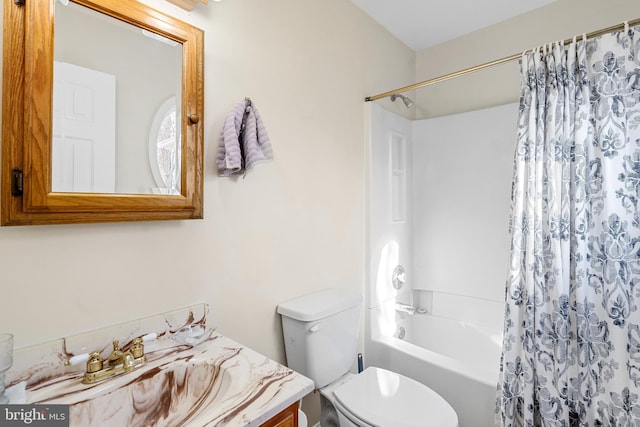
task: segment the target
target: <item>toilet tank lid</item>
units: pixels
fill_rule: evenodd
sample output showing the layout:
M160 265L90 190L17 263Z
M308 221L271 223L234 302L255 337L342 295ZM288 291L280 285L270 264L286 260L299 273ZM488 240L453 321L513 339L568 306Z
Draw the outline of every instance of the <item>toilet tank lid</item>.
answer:
M362 296L356 292L340 289L330 288L293 299L278 305L277 312L284 316L301 321L315 321L332 315L345 310L358 306L362 300Z

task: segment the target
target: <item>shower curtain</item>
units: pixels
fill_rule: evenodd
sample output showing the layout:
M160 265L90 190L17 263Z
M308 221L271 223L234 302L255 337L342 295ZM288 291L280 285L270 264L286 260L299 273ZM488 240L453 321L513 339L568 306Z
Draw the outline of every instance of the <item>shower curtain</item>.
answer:
M638 213L640 188L640 26L563 46L556 44L524 55L521 62L522 80L518 134L512 187L511 248L507 286L503 350L497 396L496 425L508 426L640 426L640 219Z

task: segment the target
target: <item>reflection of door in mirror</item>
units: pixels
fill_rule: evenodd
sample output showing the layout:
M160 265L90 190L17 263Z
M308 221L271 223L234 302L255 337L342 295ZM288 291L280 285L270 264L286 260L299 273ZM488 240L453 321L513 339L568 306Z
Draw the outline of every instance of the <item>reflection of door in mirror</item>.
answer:
M54 58L56 62L63 62L115 76L115 124L112 132L115 136L114 160L114 186L110 189L105 186L95 186L88 190L86 186L62 187L55 185L56 177L81 173L88 174L92 167L81 163L79 153L73 159L76 167L70 172L57 158L52 159L52 191L86 191L102 193L141 194L157 194L157 187L168 187L157 183L148 160L148 140L156 112L165 100L172 97L181 101L182 75L182 45L157 34L95 11L87 7L69 1L67 5L56 1L55 17ZM180 175L176 175L176 182L169 194L180 194ZM54 105L61 102L57 97L58 91L54 91ZM75 146L74 151L83 153L82 146ZM54 69L54 81L58 78ZM91 157L85 149L87 159ZM176 160L176 164L180 164L182 159ZM178 102L178 111L182 103Z
M54 90L52 145L52 192L92 192L111 193L115 191L115 76L66 63L54 61Z

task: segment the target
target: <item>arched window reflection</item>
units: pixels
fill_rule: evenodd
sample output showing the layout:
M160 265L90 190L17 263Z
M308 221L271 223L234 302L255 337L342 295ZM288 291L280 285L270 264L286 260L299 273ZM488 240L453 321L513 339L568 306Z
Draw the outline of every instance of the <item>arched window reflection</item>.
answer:
M180 179L181 175L180 170L181 149L180 138L180 124L177 119L176 97L171 97L162 104L156 113L151 129L149 141L149 157L150 165L157 187L152 190L157 194L180 194Z

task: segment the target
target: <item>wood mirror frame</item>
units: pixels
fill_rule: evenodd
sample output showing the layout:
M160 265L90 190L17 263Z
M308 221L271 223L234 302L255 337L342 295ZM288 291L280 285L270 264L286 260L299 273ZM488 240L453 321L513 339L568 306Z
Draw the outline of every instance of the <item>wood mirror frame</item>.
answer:
M182 44L182 124L181 195L80 193L53 193L51 156L52 142L53 53L54 15L55 0L5 0L3 20L2 164L0 221L2 225L21 225L186 219L198 219L203 217L203 76L204 36L203 31L133 0L70 0L76 3L136 26L159 34Z

